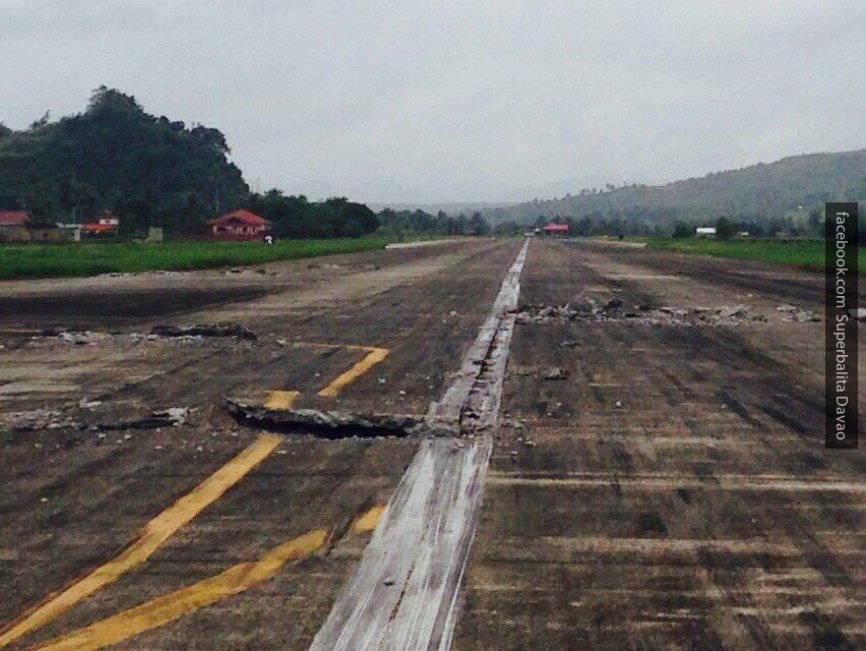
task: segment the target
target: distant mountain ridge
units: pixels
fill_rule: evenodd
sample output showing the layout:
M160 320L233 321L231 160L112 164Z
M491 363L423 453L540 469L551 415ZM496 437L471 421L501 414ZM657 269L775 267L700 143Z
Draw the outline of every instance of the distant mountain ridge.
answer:
M783 216L793 211L818 206L827 200L866 200L866 148L847 152L807 154L787 157L769 164L761 163L735 170L723 171L655 186L637 184L603 191L583 190L578 194L550 200L538 200L507 206L481 209L483 216L493 224L507 222L530 223L541 217L551 218L556 216L578 218L584 217L625 219L665 225L680 219L713 219L723 215L762 222Z

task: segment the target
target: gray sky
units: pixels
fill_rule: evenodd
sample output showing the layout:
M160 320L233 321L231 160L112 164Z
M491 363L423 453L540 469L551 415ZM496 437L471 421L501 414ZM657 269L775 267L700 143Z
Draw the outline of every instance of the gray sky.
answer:
M369 202L497 201L542 198L609 182L661 182L803 153L866 148L864 62L866 58L866 4L862 0L630 1L585 2L567 1L395 0L391 2L255 1L0 0L0 122L21 129L50 108L53 118L85 109L91 90L102 84L133 94L148 112L222 129L250 186L318 196L343 195Z

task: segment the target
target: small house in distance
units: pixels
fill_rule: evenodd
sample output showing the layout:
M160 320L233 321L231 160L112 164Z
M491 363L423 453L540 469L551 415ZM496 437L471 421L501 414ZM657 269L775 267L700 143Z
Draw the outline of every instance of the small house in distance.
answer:
M56 223L37 220L26 211L0 211L0 242L9 242L54 243L68 241L68 236L60 229Z
M270 230L271 222L249 211L241 209L223 215L213 220L207 222L213 237L220 240L258 240L264 237Z
M716 227L696 227L695 233L697 237L716 237Z
M103 237L116 234L119 228L119 219L116 215L109 211L104 211L99 216L97 221L81 224L81 232L88 236Z
M55 222L49 222L31 221L28 226L30 241L36 243L55 243L66 242L70 240L70 236L68 231L61 230Z
M0 211L0 241L9 242L16 242L29 241L30 239L28 228L30 217L29 213L25 211Z
M546 235L559 236L567 236L569 232L569 228L568 224L550 223L543 227L543 231Z

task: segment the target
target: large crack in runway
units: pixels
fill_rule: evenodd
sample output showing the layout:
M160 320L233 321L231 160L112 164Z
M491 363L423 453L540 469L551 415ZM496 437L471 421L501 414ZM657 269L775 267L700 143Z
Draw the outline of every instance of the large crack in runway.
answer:
M438 403L432 405L427 417L430 427L448 432L459 430L461 438L428 437L424 440L392 496L385 513L353 575L312 644L311 651L379 649L409 650L449 650L456 621L459 590L474 536L475 524L492 444L489 434L496 421L519 292L519 281L529 244L527 240L507 273L489 316L463 361L454 381Z

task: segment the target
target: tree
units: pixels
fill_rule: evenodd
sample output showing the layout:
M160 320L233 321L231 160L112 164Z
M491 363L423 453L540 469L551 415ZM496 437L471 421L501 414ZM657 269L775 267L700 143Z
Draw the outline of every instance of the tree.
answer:
M8 195L25 204L40 218L53 221L82 221L94 218L101 210L110 210L121 216L121 230L127 233L141 232L149 225L162 225L170 232L188 232L200 228L205 220L214 216L214 206L217 200L224 211L240 207L247 198L249 190L238 168L227 160L228 148L222 132L199 125L189 130L179 123L147 114L131 96L103 86L95 90L84 113L49 122L47 113L34 129L7 134L0 149L0 195Z
M30 124L29 129L32 131L40 129L45 126L49 124L50 120L50 111L46 111L39 119L35 120Z
M823 237L824 232L823 215L823 211L819 208L814 208L809 213L807 223L811 234Z
M685 239L691 237L693 233L693 228L686 223L682 221L677 221L674 226L672 237L676 239Z
M420 209L413 211L404 210L398 211L386 208L378 214L379 227L378 232L383 235L401 238L406 235L418 234L460 235L480 233L485 234L490 233L490 228L486 220L479 214L468 219L462 214L456 217L451 217L441 210L434 216Z
M479 212L475 212L469 220L469 234L476 236L488 235L490 232L490 226Z
M349 201L342 197L329 199L323 202L310 203L305 196L285 196L279 189L272 189L261 195L256 193L252 194L246 204L247 208L272 222L274 233L281 238L305 238L358 237L374 232L379 226L379 217L365 205Z
M735 224L731 220L726 217L720 217L716 223L716 238L722 240L727 240L732 238L737 232Z

